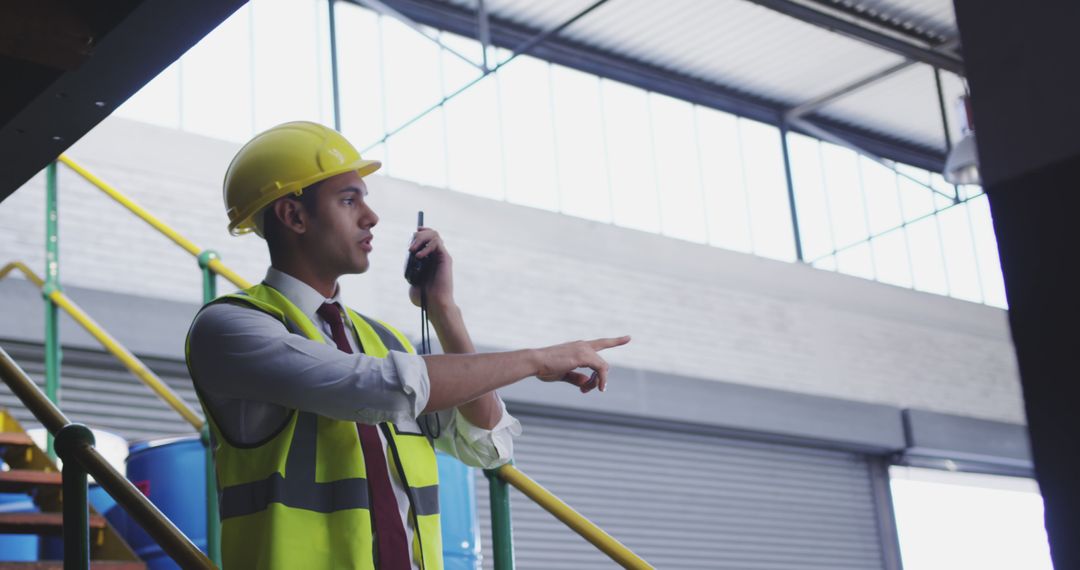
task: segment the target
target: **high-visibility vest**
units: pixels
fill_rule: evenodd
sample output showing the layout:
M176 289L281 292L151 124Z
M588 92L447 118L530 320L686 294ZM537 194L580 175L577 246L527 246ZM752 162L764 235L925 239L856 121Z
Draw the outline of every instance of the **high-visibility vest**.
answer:
M223 434L200 393L200 400L211 428L219 494L223 568L310 569L374 569L370 499L363 456L355 423L294 409L280 429L259 444L232 444ZM424 433L405 433L389 422L379 426L388 441L388 469L396 469L410 499L414 559L423 570L439 570L443 568L438 492L438 470L432 442ZM214 301L238 303L270 314L282 321L291 332L325 343L319 328L291 302L273 288L261 284ZM367 355L384 359L390 350L414 352L406 337L390 326L346 309L351 325Z

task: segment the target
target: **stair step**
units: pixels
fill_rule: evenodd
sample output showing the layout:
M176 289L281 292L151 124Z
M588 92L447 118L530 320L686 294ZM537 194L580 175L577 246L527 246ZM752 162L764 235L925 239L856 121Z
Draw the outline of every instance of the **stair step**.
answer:
M20 432L0 432L0 446L28 446L33 445L33 441L27 434Z
M60 534L62 530L63 518L62 513L0 513L0 534ZM106 519L99 515L90 515L89 520L90 529L102 529L106 527Z
M62 482L62 478L61 473L32 470L13 469L13 470L0 472L0 492L23 492L41 486L59 486Z
M0 562L0 570L63 570L63 561L51 561L13 562ZM92 560L90 563L90 570L146 570L146 563L139 561L122 561Z

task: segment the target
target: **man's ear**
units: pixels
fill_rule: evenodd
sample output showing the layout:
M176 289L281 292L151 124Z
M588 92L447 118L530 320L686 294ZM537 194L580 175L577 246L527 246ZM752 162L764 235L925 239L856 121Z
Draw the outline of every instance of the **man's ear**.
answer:
M302 234L306 232L309 216L300 201L294 199L290 196L278 200L272 204L272 213L277 219L281 227L298 234Z

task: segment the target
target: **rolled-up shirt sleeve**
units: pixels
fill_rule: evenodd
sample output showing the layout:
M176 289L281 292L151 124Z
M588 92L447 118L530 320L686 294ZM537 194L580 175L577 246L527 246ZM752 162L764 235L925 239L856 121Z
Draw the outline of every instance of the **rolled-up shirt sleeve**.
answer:
M502 416L499 422L490 430L473 425L456 408L439 412L439 421L441 425L441 432L435 440L435 446L440 450L457 458L467 465L487 469L492 469L508 462L513 458L514 448L514 438L520 435L522 431L520 422L508 413L504 402L499 398Z
M397 422L415 419L427 405L429 394L429 380L425 362L420 356L392 351L386 358L341 352L334 345L315 341L289 332L281 321L264 312L226 303L205 307L192 325L189 352L193 378L198 388L211 396L258 401L308 411L336 419L373 424L386 421Z

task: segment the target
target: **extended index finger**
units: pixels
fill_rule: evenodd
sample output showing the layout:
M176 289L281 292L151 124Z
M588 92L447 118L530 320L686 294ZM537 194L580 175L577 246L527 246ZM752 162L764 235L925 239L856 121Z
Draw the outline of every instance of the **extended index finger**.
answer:
M603 350L620 346L627 344L632 338L628 335L625 336L608 338L596 339L587 341L590 347L595 351Z

